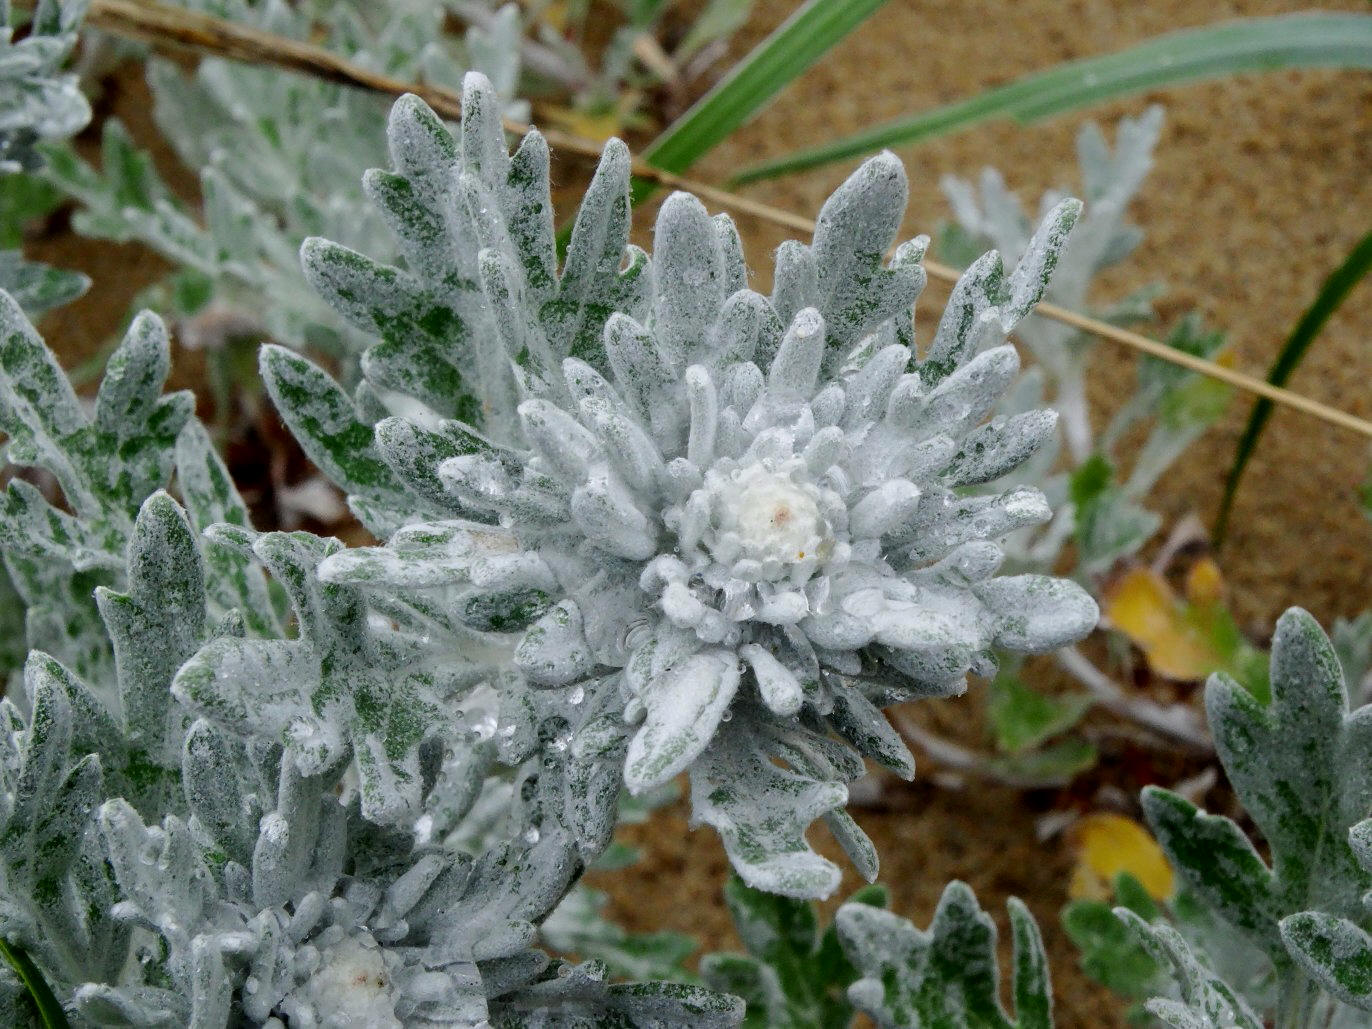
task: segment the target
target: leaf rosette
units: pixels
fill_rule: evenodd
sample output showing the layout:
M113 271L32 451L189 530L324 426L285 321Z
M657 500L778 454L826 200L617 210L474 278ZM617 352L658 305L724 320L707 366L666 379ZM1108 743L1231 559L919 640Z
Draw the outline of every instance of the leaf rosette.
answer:
M400 270L316 239L304 247L307 275L349 316L378 325L383 339L362 361L369 382L351 399L305 360L275 349L264 352L263 370L283 416L387 545L337 551L318 566L323 581L397 595L423 592L471 631L514 638L516 664L533 686L599 698L573 732L572 753L623 754L625 784L637 794L694 768L697 816L721 829L745 882L799 896L829 893L839 874L802 839L809 820L824 815L866 873L875 874L875 854L841 807L866 755L908 777L914 762L878 708L904 699L960 693L968 672L989 673L994 649L1044 651L1081 637L1096 623L1096 604L1076 584L1039 575L1000 575L1000 537L1051 517L1039 490L1000 483L1055 430L1051 411L987 420L1020 366L1004 335L1039 299L1081 206L1068 199L1051 211L1010 273L991 252L963 276L922 358L915 345L912 308L924 284L922 236L885 255L895 241L909 190L900 161L886 153L867 162L824 205L812 245L783 245L770 298L751 290L735 225L681 192L666 200L656 222L652 256L628 244L629 159L620 143L609 144L583 205L559 276L553 247L545 144L533 133L508 157L488 83L468 76L460 142L414 97L397 103L390 132L398 172L368 174L413 252ZM437 339L447 334L450 393L425 376ZM474 242L480 293L466 275ZM515 397L517 418L501 414L505 395Z

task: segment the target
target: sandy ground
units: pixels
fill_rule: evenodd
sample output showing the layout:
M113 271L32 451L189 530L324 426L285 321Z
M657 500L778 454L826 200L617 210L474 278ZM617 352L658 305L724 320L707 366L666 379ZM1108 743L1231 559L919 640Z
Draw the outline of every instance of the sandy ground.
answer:
M1239 367L1261 375L1323 279L1366 230L1372 203L1372 77L1360 73L1288 72L1192 86L1100 107L1090 113L1105 124L1154 100L1167 104L1168 116L1154 171L1132 216L1148 232L1144 245L1102 285L1102 300L1154 281L1168 286L1159 308L1165 323L1194 308L1231 335ZM1110 51L1170 29L1298 7L1272 0L1201 4L1162 0L1125 5L1103 0L1034 0L1020 4L891 0L867 25L695 170L706 181L721 181L737 167L1006 81L1059 60ZM1256 638L1264 637L1283 608L1298 602L1325 622L1372 606L1372 527L1357 505L1357 489L1369 469L1367 440L1298 414L1278 411L1249 471L1222 561L1239 617ZM856 813L878 845L895 909L925 925L945 881L956 876L969 882L1003 927L1006 896L1023 897L1041 921L1050 948L1063 1028L1119 1024L1120 1007L1076 972L1074 950L1056 926L1071 862L1061 841L1035 842L1035 817L1061 798L979 786L951 792L925 779L892 799L900 811ZM602 883L613 888L612 912L632 928L690 930L712 948L737 946L718 893L727 864L712 832L687 832L683 805L625 833L647 853L647 861ZM913 183L906 232L933 231L947 213L937 182L943 174L973 175L990 163L1033 203L1044 188L1075 183L1073 141L1080 117L1070 116L1027 127L998 122L903 153ZM82 269L97 278L96 292L48 318L43 328L69 365L89 354L116 329L132 295L166 266L142 249L73 239L58 226L32 248L33 256ZM1364 283L1332 321L1291 384L1292 388L1364 417L1372 416L1369 389L1372 284ZM1248 405L1239 399L1224 422L1196 445L1152 500L1170 522L1190 512L1210 521ZM751 187L749 194L812 216L852 163ZM1132 360L1106 343L1097 348L1092 397L1103 417L1132 377ZM758 288L769 284L769 255L783 234L741 219ZM797 6L782 0L763 0L734 48L741 54ZM114 91L105 103L138 130L147 123L137 91ZM158 164L182 186L190 181L163 152ZM183 352L176 357L181 377L197 369ZM936 309L943 289L932 284L925 310ZM1366 10L1361 0L1345 0L1325 7ZM568 161L562 174L575 180L576 162Z

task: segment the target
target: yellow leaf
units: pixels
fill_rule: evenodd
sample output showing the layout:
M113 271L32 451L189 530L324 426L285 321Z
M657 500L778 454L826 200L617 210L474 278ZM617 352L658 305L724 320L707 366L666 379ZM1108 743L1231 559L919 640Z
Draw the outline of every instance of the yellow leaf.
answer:
M1173 872L1158 844L1143 826L1131 819L1117 814L1100 812L1087 815L1075 824L1072 836L1077 851L1077 860L1068 889L1071 899L1107 900L1111 895L1113 881L1119 873L1126 872L1135 877L1154 899L1160 901L1170 898L1174 889Z
M1218 603L1223 599L1224 584L1222 575L1218 566L1211 558L1205 557L1195 562L1187 572L1185 584L1185 592L1188 600L1194 605L1209 605Z
M1127 572L1106 592L1102 606L1104 617L1116 628L1127 635L1144 653L1150 667L1164 677L1186 681L1200 680L1223 664L1224 657L1213 644L1186 616L1185 606L1161 577L1146 567L1139 567Z
M568 15L567 3L563 0L553 0L553 2L545 4L538 13L537 20L560 34L567 28Z

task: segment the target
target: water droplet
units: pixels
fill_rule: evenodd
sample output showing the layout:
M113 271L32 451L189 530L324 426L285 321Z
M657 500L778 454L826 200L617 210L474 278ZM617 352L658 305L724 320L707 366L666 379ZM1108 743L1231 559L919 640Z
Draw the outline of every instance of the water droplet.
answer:
M733 715L731 710L725 710L721 717L721 721L726 722L730 721L732 719Z
M651 633L651 624L647 618L637 618L627 624L618 641L621 650L628 652L635 650L644 642Z

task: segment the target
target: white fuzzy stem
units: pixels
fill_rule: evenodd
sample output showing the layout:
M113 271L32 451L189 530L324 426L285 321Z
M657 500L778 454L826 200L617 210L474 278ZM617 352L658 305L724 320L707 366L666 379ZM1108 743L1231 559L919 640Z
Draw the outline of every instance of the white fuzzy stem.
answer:
M1021 789L1030 789L1065 786L1070 780L1071 775L1043 776L1019 775L995 765L988 757L942 738L927 730L898 708L887 712L891 721L905 740L916 745L938 764L948 770L967 774L982 779Z
M1075 648L1069 647L1057 651L1057 662L1090 692L1101 706L1117 716L1140 726L1197 754L1210 755L1214 753L1214 744L1193 708L1182 704L1161 705L1141 697L1131 696Z
M1078 466L1091 456L1093 448L1093 439L1086 393L1085 377L1078 370L1074 370L1061 378L1054 403L1059 416L1064 437L1074 466Z

